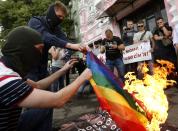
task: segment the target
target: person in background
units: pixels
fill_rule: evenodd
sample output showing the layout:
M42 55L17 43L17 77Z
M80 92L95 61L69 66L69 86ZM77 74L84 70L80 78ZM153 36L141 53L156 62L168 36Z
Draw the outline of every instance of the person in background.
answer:
M101 46L100 49L100 54L97 55L98 59L104 64L106 63L106 52L105 54L106 50L104 46Z
M29 27L36 30L37 31L41 34L44 45L42 56L42 58L40 61L41 64L37 67L35 67L27 74L27 78L29 78L35 81L41 80L47 76L48 76L47 64L48 58L48 50L52 47L50 46L54 46L62 48L66 48L75 50L79 51L83 51L84 47L80 44L72 44L67 38L64 32L63 32L61 28L61 24L64 19L67 15L68 13L66 6L61 2L60 1L56 1L56 2L51 4L48 9L46 15L47 16L35 16L30 19L28 23ZM31 130L39 131L44 130L51 131L52 129L52 109L28 109L23 112L23 113L20 118L18 130L21 131L33 131ZM50 87L47 89L50 90ZM39 126L38 122L39 123L41 124Z
M134 30L134 22L131 20L127 20L127 27L126 25L124 32L123 30L123 34L122 38L125 45L126 46L132 45L133 43L133 38L135 33L136 33L138 32Z
M91 44L88 44L89 49L92 51L94 48L93 43L89 43Z
M50 60L48 60L48 65L47 69L48 67L48 72L51 72L51 67L52 61Z
M132 45L134 41L133 40L134 34L138 32L134 29L134 22L131 20L127 20L126 25L127 26L123 29L123 33L122 38L125 45L126 46ZM125 70L126 74L128 72L136 72L137 70L136 71L137 65L137 63L132 63L130 64L126 64L125 66Z
M55 93L48 91L42 90L47 88L51 84L61 76L76 63L76 60L71 60L64 65L62 69L59 70L50 76L39 81L35 82L31 80L25 81L25 77L30 70L35 66L40 65L40 60L42 56L42 52L44 45L40 34L34 30L24 26L18 27L12 30L8 35L6 39L6 42L2 49L3 56L0 59L0 92L1 96L0 103L0 131L13 131L17 130L17 126L19 117L22 109L22 107L37 108L60 108L76 93L80 86L87 80L91 79L92 74L90 70L86 69L75 81L66 87L59 91ZM41 123L37 123L39 128ZM30 127L31 121L27 127ZM36 117L40 114L36 114L35 118Z
M134 34L133 40L134 44L142 42L145 42L150 41L150 44L151 42L154 49L154 44L153 35L150 31L146 30L145 26L144 21L141 20L137 22L137 24L138 32Z
M56 1L56 2L50 5L47 11L46 16L35 16L30 19L28 23L28 26L38 31L42 36L43 41L45 46L44 45L43 55L40 68L40 71L37 72L39 73L35 75L39 78L36 79L39 79L45 77L48 73L46 69L47 65L48 55L48 51L51 47L52 46L63 48L73 49L74 50L81 51L85 48L80 44L74 44L70 43L65 34L61 29L61 24L64 19L67 15L67 9L65 5L59 1Z
M125 69L124 64L122 58L123 57L122 53L122 50L126 49L125 48L125 47L122 40L118 37L117 36L113 36L113 32L109 29L108 28L105 32L106 39L105 37L103 40L102 45L105 46L106 50L106 65L113 73L114 71L114 67L116 67L120 77L123 82L124 80Z
M89 89L89 93L93 93L91 92L93 91L89 81L87 81L89 80L85 81L83 85L82 84L77 93L77 98L80 99L84 97L85 97L86 94L85 89L88 85ZM80 59L79 58L79 62L76 64L75 65L75 66L77 69L79 75L87 68L86 61L86 55L82 55L84 56Z
M122 30L123 32L122 40L124 36L125 35L127 34L125 34L127 30L127 26L123 26Z
M142 42L150 42L151 48L150 52L153 52L154 48L155 43L154 45L154 43L153 36L151 32L146 30L145 28L144 21L141 20L137 22L137 25L138 31L135 35L134 33L134 37L133 39L135 44ZM143 78L143 74L141 72L142 68L141 68L144 62L138 62L138 67L141 67L137 69L138 71L138 76L141 80ZM153 62L152 60L148 60L150 61L146 61L148 62L149 70L150 74L153 74Z
M102 41L103 40L97 40L99 41L95 41L94 44L94 49L92 51L96 56L100 53L99 50L100 45Z
M59 70L63 67L65 62L62 60L64 54L64 50L60 48L56 48L55 46L52 46L49 51L50 55L51 53L52 59L51 69L52 73L53 73ZM51 90L55 92L63 88L64 86L64 77L66 76L61 76L58 80L53 83L51 88L53 89Z
M177 61L175 49L173 45L172 38L172 29L169 25L164 22L162 17L158 17L156 20L157 27L154 32L153 34L155 42L155 47L154 56L155 60L160 59L167 60L173 62L176 66Z

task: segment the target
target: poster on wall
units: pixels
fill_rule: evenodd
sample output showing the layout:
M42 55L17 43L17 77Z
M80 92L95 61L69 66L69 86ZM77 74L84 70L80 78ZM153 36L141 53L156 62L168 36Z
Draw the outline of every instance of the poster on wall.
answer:
M153 59L152 58L151 51L151 47L150 42L142 42L128 46L126 46L124 51L123 52L123 60L124 64L128 64L138 62L149 60Z

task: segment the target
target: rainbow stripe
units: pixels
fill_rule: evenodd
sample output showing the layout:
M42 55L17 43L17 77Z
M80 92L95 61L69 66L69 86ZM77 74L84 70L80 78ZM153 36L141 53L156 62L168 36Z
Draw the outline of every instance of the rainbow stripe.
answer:
M87 56L87 67L91 69L93 76L90 82L93 87L96 94L101 107L103 110L107 110L110 114L112 118L118 126L119 127L124 131L146 131L146 126L148 122L147 118L141 113L136 110L138 109L135 103L135 102L129 93L124 90L123 89L123 83L116 78L105 66L102 62L100 62L94 54L88 51Z

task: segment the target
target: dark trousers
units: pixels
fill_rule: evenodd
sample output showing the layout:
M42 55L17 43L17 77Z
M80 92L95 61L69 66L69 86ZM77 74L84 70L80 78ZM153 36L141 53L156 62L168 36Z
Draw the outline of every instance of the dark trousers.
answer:
M137 69L137 63L129 63L131 64L126 64L125 67L125 73L131 72L135 72L136 75Z
M19 119L19 121L17 131L52 131L52 121L53 113L53 109L49 108L50 109L36 109L28 108L30 109L25 109L23 113L21 115ZM33 71L29 73L27 77L28 78L35 81L38 81L39 79L38 75L39 75L38 71ZM47 90L51 90L50 88ZM47 72L46 75L47 77Z
M51 91L56 92L64 87L64 77L66 76L60 76L62 77L58 78L58 80L57 80L53 83L51 87ZM59 70L60 70L60 68L52 66L52 73L54 73Z
M66 86L70 84L70 70L66 72Z

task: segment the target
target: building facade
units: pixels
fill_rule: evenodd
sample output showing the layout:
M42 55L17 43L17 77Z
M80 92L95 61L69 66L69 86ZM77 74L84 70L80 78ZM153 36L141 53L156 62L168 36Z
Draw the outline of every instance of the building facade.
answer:
M79 17L78 2L79 4L78 0L70 0L68 7L69 7L69 12L70 10L69 15L71 16L69 16L72 21L73 19L73 25L71 25L71 27L72 33L71 33L73 38L75 39L75 42L80 42L81 41L80 38L81 38L80 35L80 24Z
M164 0L167 12L168 20L169 20L169 24L173 27L177 24L178 24L178 1L176 0Z
M104 7L98 5L104 0L79 0L79 7L80 25L80 31L82 44L83 43L89 44L94 42L105 37L105 31L106 29L110 29L113 30L114 35L118 36L120 35L120 31L118 25L115 20L111 17L110 16L100 17L101 13L101 7ZM115 0L108 0L107 3L108 8L111 4L112 5ZM107 7L105 6L104 6L105 8Z
M135 22L142 20L145 22L147 29L148 30L152 31L154 30L156 26L156 22L155 21L157 17L161 16L163 17L165 22L168 22L165 6L165 4L163 0L116 0L116 2L108 8L105 10L103 10L103 15L104 13L115 18L121 30L121 34L122 33L122 29L126 24L126 20L132 20Z
M113 30L114 35L119 36L121 36L122 32L122 28L126 25L126 20L129 19L134 20L132 21L137 22L139 20L144 20L147 28L147 30L153 31L156 26L155 18L161 16L163 17L165 22L167 22L171 25L174 26L175 23L178 23L178 1L176 0L71 0L74 2L75 7L77 7L76 12L77 12L75 16L75 12L73 13L76 20L78 19L78 24L76 24L75 31L77 33L80 38L81 42L84 43L90 44L99 39L103 39L105 36L105 29L109 29ZM75 5L76 1L77 5Z
M136 22L140 20L143 20L145 22L147 30L153 31L155 29L156 25L156 18L159 17L163 17L164 20L167 24L168 20L166 12L165 5L163 0L132 0L132 2L128 3L128 5L123 9L116 13L116 18L121 28L126 24L126 20L129 19L134 20L132 21Z

